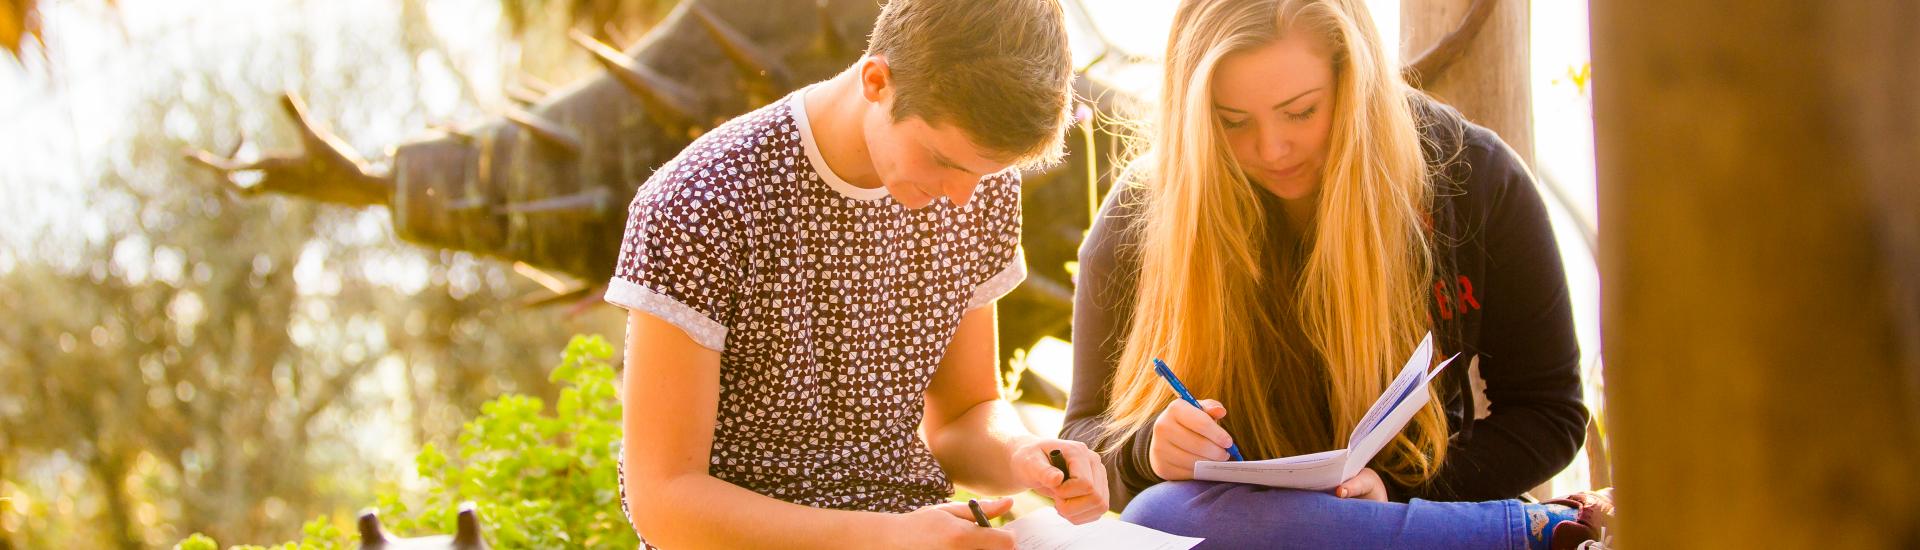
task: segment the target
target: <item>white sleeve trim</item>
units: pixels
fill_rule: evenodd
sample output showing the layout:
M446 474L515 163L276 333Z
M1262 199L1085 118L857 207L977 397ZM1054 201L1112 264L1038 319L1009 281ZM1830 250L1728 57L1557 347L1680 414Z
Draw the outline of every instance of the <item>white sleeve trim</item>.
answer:
M614 278L610 283L605 296L606 301L626 309L644 311L680 328L699 345L715 351L723 351L728 329L722 324L673 298L625 279Z
M1028 274L1024 258L1023 247L1016 247L1013 255L1006 266L998 273L980 284L976 287L967 307L969 311L991 304L1003 297L1022 283Z

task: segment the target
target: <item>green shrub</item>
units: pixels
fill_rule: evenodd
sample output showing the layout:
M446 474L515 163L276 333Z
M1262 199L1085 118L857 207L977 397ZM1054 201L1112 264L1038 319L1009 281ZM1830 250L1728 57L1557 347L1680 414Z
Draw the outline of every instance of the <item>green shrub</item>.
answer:
M551 415L540 399L510 393L483 405L481 415L465 425L450 456L429 443L415 458L416 468L428 487L423 495L380 494L375 497L382 524L396 536L411 537L453 533L460 502L476 503L487 541L495 548L632 548L639 544L619 504L616 465L621 437L621 410L616 391L617 374L609 362L615 350L598 335L573 337L549 379L563 387ZM358 534L323 516L304 525L304 539L271 547L275 550L317 550L358 548ZM217 542L197 533L175 545L179 550L215 550Z

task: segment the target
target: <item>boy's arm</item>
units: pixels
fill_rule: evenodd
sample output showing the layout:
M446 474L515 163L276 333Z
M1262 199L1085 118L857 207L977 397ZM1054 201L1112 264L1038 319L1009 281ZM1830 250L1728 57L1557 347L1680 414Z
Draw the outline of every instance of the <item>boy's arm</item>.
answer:
M1007 495L1027 490L1023 476L1016 475L1009 459L1015 447L1040 439L1024 427L1011 405L1001 398L997 373L996 306L990 305L965 312L927 390L923 433L938 462L954 482L988 495Z
M718 403L720 353L699 345L678 327L640 310L629 313L624 386L624 471L632 523L651 545L670 548L843 548L849 545L879 547L996 547L1012 540L1004 533L974 527L963 507L927 508L907 515L820 509L781 501L712 477L708 470ZM989 513L1004 513L1004 503Z
M1107 508L1106 472L1097 455L1079 442L1040 437L1031 433L1021 422L1010 403L1000 397L997 370L996 305L990 304L965 312L927 391L922 433L939 464L954 482L988 495L1005 495L1032 489L1055 499L1059 514L1077 524L1097 519ZM1063 482L1061 473L1047 461L1047 452L1060 449L1074 477Z
M710 476L708 470L719 396L720 353L697 344L678 327L642 311L629 312L624 382L624 471L632 523L651 544L664 547L689 548L765 546L780 541L791 548L839 547L882 518L875 514L817 509L772 499Z

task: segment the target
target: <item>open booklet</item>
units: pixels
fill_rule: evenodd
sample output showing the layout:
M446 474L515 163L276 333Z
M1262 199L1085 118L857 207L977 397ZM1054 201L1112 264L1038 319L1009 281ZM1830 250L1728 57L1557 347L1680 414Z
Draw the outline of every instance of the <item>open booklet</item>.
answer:
M1194 479L1246 483L1293 489L1316 490L1332 489L1359 472L1405 425L1432 398L1428 383L1459 355L1451 357L1429 371L1424 367L1431 364L1434 352L1430 332L1406 362L1402 370L1352 431L1345 449L1259 461L1235 462L1200 461L1195 464Z
M1110 518L1104 518L1082 525L1075 525L1062 518L1052 506L1033 510L1004 526L1015 534L1017 550L1189 550L1205 539L1179 536Z

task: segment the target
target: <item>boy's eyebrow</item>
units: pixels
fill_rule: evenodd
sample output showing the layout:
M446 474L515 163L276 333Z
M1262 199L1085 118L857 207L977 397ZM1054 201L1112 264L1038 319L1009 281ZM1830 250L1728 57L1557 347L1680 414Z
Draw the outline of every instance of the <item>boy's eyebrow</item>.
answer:
M931 147L927 147L922 142L922 146L926 148L937 163L950 168L956 169L971 175L979 175L953 161L936 149Z
M1271 108L1275 110L1284 108L1290 104L1309 94L1322 89L1324 87L1317 87L1305 91L1275 105ZM1215 109L1244 114L1246 111L1215 104Z

